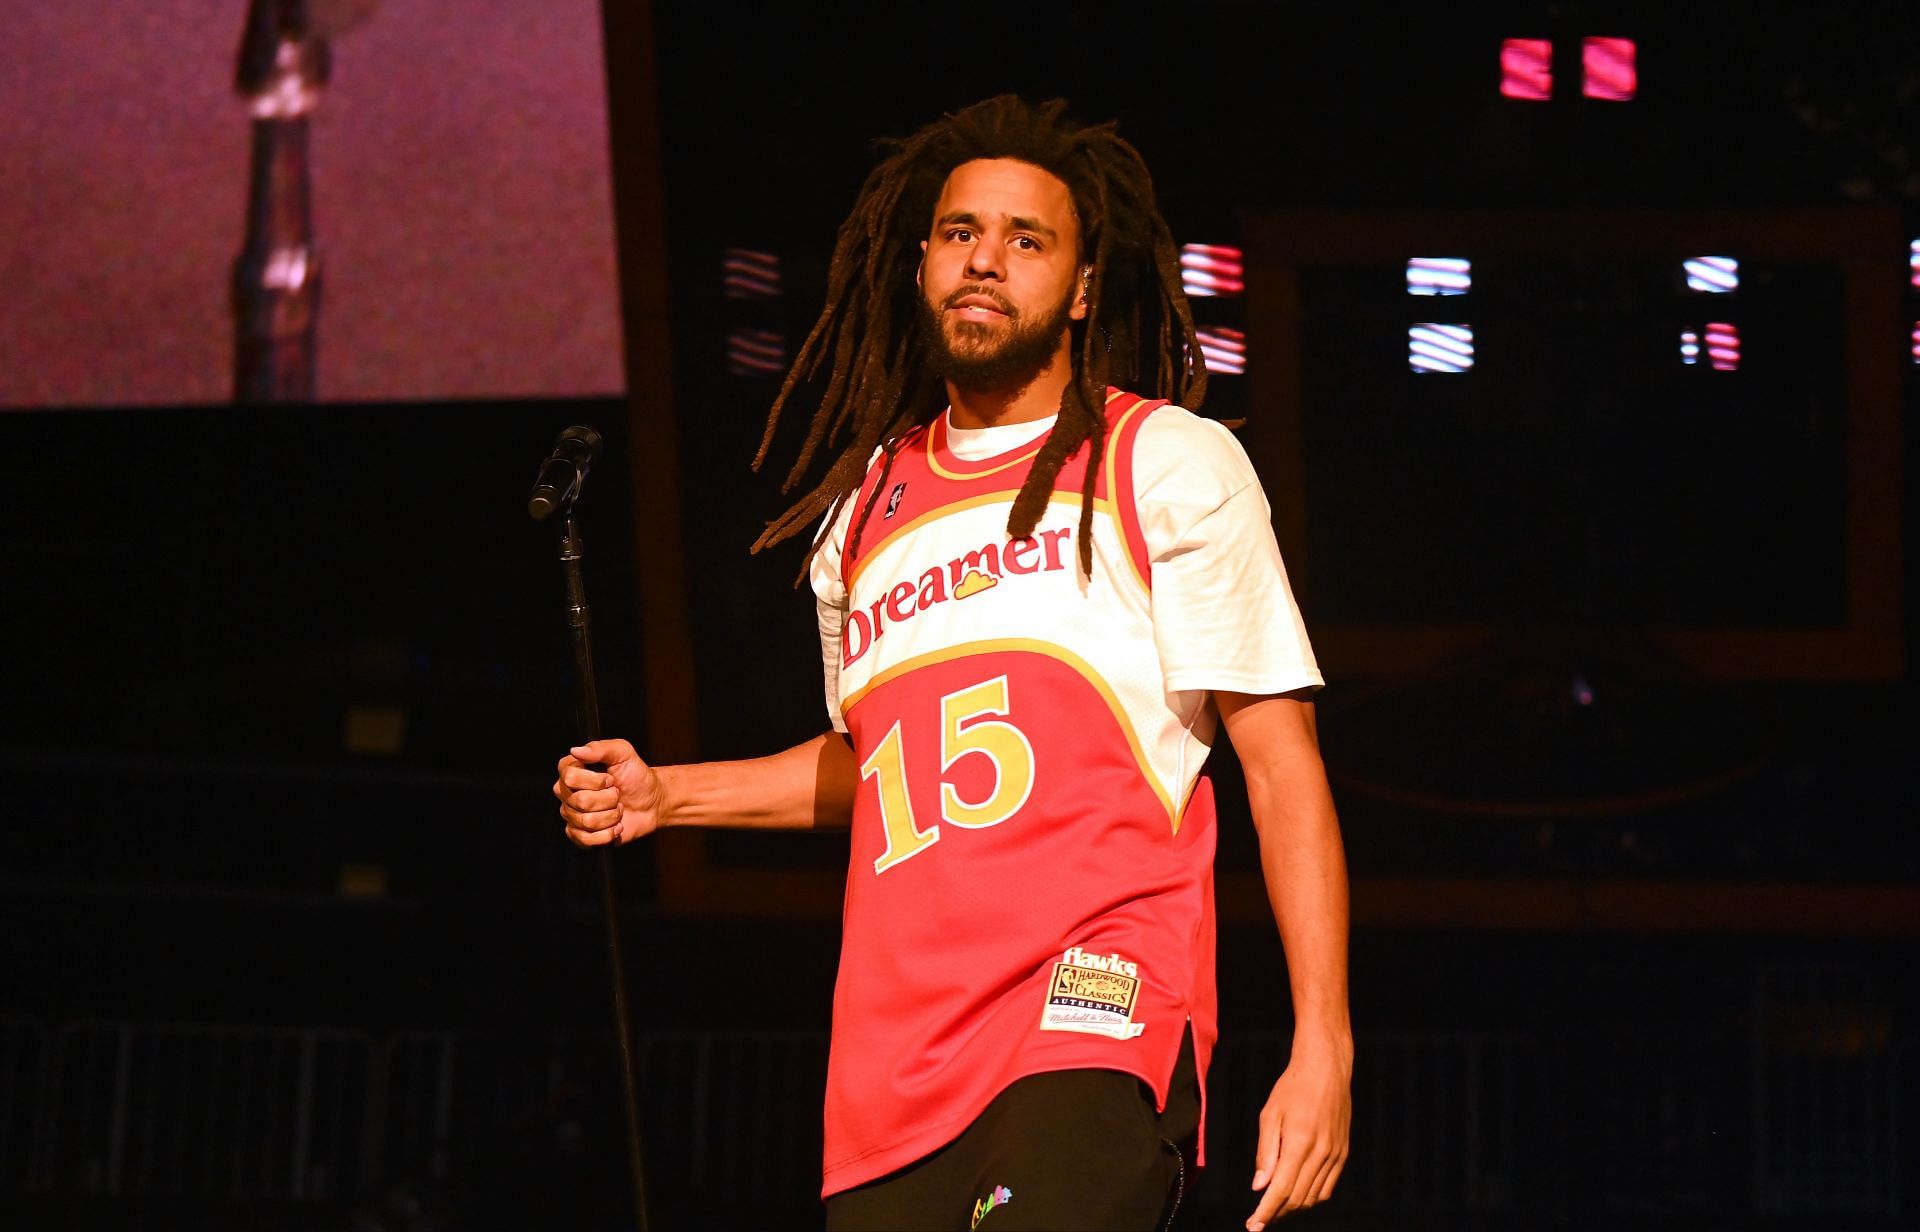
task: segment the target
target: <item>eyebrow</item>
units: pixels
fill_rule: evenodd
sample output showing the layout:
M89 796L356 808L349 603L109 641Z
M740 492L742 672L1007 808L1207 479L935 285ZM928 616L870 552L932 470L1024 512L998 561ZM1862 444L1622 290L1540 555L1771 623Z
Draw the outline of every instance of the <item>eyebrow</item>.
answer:
M1050 242L1057 242L1058 234L1055 229L1036 219L1020 216L1014 216L1006 219L1013 230L1035 232ZM970 225L977 228L982 225L979 216L971 212L954 212L941 216L936 223L936 227L942 228L952 225Z

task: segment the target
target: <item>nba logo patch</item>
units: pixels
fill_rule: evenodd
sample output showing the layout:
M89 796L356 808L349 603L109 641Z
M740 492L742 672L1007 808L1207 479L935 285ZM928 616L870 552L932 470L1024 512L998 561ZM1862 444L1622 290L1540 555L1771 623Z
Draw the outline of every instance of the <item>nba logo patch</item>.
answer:
M1138 965L1116 954L1098 955L1071 946L1053 966L1040 1029L1100 1034L1123 1040L1139 1036L1145 1025L1131 1021L1140 984Z
M895 486L890 493L882 520L889 519L894 515L903 496L906 485L904 481Z

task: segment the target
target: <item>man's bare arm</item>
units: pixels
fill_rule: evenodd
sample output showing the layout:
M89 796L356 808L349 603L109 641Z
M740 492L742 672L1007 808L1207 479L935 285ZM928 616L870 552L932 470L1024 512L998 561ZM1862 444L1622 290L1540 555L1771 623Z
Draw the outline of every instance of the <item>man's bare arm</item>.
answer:
M624 843L664 827L687 826L789 830L846 829L859 779L850 745L841 733L829 732L775 754L757 759L652 767L625 740L601 740L575 748L560 760L554 790L570 839L582 847Z
M1329 1198L1347 1157L1353 1048L1347 990L1348 884L1339 827L1318 746L1313 706L1299 695L1260 697L1223 693L1216 696L1222 719L1244 769L1254 824L1259 837L1263 877L1284 946L1296 1018L1291 1058L1261 1113L1253 1188L1266 1190L1247 1226L1255 1230L1276 1217Z

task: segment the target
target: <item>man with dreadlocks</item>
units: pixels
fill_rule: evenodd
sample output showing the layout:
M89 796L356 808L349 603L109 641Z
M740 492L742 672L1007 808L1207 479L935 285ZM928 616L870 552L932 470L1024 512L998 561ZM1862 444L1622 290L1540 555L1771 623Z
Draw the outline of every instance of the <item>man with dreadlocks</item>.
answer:
M826 304L770 414L761 459L787 401L824 375L824 392L788 484L798 483L821 448L839 446L824 479L769 528L759 547L820 523L808 564L820 611L830 733L767 759L652 769L623 740L594 741L562 759L555 792L575 843L625 842L666 824L853 829L826 1106L825 1184L829 1228L1147 1228L1171 1216L1200 1130L1203 1082L1215 1035L1212 790L1200 768L1222 724L1244 764L1264 873L1285 948L1296 1018L1292 1057L1260 1116L1250 1228L1329 1196L1346 1158L1352 1049L1345 982L1346 884L1341 843L1307 697L1321 682L1275 546L1267 504L1244 453L1224 429L1174 404L1198 405L1206 379L1171 240L1140 156L1108 126L1078 126L1049 105L1002 96L952 114L897 144L871 175L837 240Z

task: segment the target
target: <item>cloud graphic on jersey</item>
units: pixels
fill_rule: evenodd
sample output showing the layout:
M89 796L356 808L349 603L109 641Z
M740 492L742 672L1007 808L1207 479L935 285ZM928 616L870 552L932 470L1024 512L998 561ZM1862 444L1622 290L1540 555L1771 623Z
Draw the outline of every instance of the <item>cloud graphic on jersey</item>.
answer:
M977 570L971 570L955 588L953 594L956 599L963 599L998 585L999 579Z

